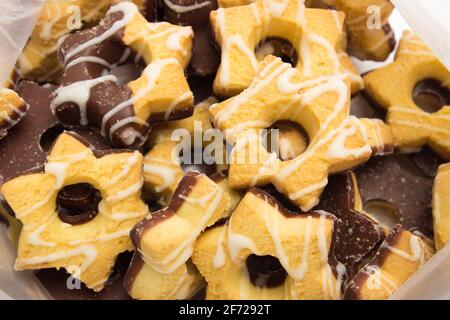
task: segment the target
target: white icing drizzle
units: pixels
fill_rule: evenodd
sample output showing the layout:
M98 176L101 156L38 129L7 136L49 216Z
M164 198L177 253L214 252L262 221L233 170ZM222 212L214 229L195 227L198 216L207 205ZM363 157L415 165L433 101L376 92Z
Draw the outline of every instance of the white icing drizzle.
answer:
M282 265L286 271L293 279L297 281L301 281L304 277L308 269L308 258L310 242L310 237L312 220L312 216L307 216L307 223L304 236L303 244L303 248L301 258L299 266L296 268L291 267L291 264L287 256L284 251L282 240L278 232L278 208L275 208L276 214L269 215L268 205L264 208L263 216L266 226L266 228L270 235L272 239L275 249L276 255ZM264 201L268 202L267 197Z
M229 56L225 53L233 46L238 47L248 58L256 74L258 63L253 50L248 47L242 37L238 35L231 35L233 36L223 36L222 41L222 60L220 70L220 82L224 87L228 86L230 79L230 65ZM221 34L225 35L226 25L226 19L225 12L223 8L219 8L216 12L217 12L217 17L216 21Z
M107 121L116 114L124 109L128 106L133 104L146 96L154 89L159 78L163 68L170 64L180 64L177 60L173 58L164 59L158 60L148 65L143 72L143 77L144 75L147 81L146 86L142 88L134 95L129 99L119 104L106 113L102 120L101 134L105 135L106 125ZM115 131L110 130L110 137ZM116 127L115 130L119 129L119 127Z
M178 106L183 102L188 100L192 98L193 96L192 92L187 92L183 94L178 96L169 106L165 113L164 118L166 121L170 119L169 118L174 109Z
M121 162L122 170L115 176L111 177L111 179L104 184L105 189L106 188L110 187L115 184L121 179L128 175L131 169L137 164L138 164L140 157L141 159L141 155L138 151L134 151L132 156L126 160L125 164L124 166Z
M93 56L81 56L71 61L66 65L66 69L70 68L81 63L87 63L85 62L95 63L103 66L109 69L111 69L114 65L109 63L109 62L99 57Z
M217 126L219 125L231 117L238 109L240 105L255 95L264 88L274 79L282 72L290 68L289 64L284 63L279 66L274 70L270 74L268 77L256 83L248 88L240 94L236 96L230 101L229 105L218 112L214 120ZM262 70L261 75L264 77L265 72L270 72L274 65L278 64L281 59L277 58L269 64ZM210 107L213 109L214 106Z
M85 259L80 268L80 271L83 272L94 262L97 256L97 250L91 245L83 245L76 248L70 250L64 251L56 252L43 256L37 256L29 258L20 258L16 259L15 265L16 271L18 265L30 265L45 264L55 262L61 260L66 260L76 256L84 255Z
M148 163L149 159L146 159L146 163L144 165L144 173L149 174L154 174L159 176L162 178L163 182L159 185L155 187L155 191L159 193L165 190L172 185L175 181L177 171L178 170L159 165L156 165ZM150 160L155 162L155 159Z
M223 267L225 265L226 259L226 254L223 245L227 232L227 227L223 227L221 232L218 238L216 248L216 252L213 259L213 266L215 269L219 269Z
M258 170L256 174L253 176L251 185L254 186L258 183L260 178L269 172L273 167L275 165L278 163L278 157L276 152L272 152L267 159Z
M49 221L35 229L35 230L28 235L27 242L32 245L35 246L41 246L46 247L53 248L57 245L55 242L51 241L46 241L42 239L41 240L41 235L53 220L54 219L50 218ZM26 229L24 226L24 230Z
M114 133L120 128L128 124L133 123L139 124L145 127L148 127L148 123L134 116L130 117L128 117L120 120L115 123L111 126L109 134L109 139L112 140L113 136ZM144 137L140 132L139 132L135 129L131 127L128 127L122 134L122 139L126 145L132 145L136 140L138 138L143 141Z
M193 32L191 27L183 27L181 28L177 28L167 39L166 46L171 50L180 52L184 57L188 55L188 51L183 46L181 41L183 38L187 38L191 36Z
M207 1L200 3L195 3L191 5L179 5L175 4L170 0L164 0L164 2L167 6L169 8L175 12L179 14L185 13L197 10L211 5L211 1Z
M112 233L108 233L91 238L75 240L68 243L70 244L68 245L75 246L86 243L99 242L105 242L117 239L123 237L128 237L132 228L126 228L128 229L119 230Z
M341 129L337 135L333 140L330 145L326 154L328 157L338 159L343 159L347 157L357 157L370 152L371 148L368 144L366 144L359 148L354 148L350 149L346 148L345 143L348 139L350 137L356 134L358 130L361 132L365 132L365 128L359 128L358 125L359 121L349 117L343 122L344 126L341 126Z
M410 239L410 249L411 253L408 253L404 251L394 247L386 243L384 246L388 249L393 253L403 258L412 262L420 261L422 264L423 258L423 253L419 237L411 234Z
M140 182L134 184L125 189L120 191L113 195L107 197L106 200L108 202L115 203L127 198L139 192L143 185L143 179L141 179Z
M75 48L68 52L64 53L65 61L67 61L74 56L79 53L83 51L91 46L96 45L106 40L112 36L127 25L138 12L137 6L135 4L128 2L121 2L116 5L110 8L106 15L109 15L118 12L123 12L123 17L119 20L114 22L111 27L100 35L81 44Z
M111 75L107 75L98 78L87 80L75 82L69 85L59 87L55 92L56 95L54 99L51 104L51 108L54 113L57 107L64 103L71 102L75 103L78 105L80 112L80 125L84 126L88 124L87 113L87 103L89 99L91 89L99 84L103 83L108 81L117 82L116 76Z
M199 235L203 230L214 214L223 197L223 191L217 184L211 192L214 197L207 208L205 208L202 216L198 221L196 227L192 231L189 237L182 242L168 255L156 263L153 259L140 250L141 253L145 261L153 268L157 271L164 274L170 274L184 263L191 257L193 250L193 244ZM160 267L164 265L164 269Z
M328 180L326 177L325 179L315 184L313 184L307 187L297 191L294 193L289 194L288 198L294 201L297 200L302 197L304 197L304 196L322 189L328 184Z
M256 246L251 239L243 235L233 232L231 228L233 217L232 215L228 227L228 232L227 241L228 251L232 260L236 264L240 264L240 261L238 261L238 257L240 253L243 249L249 249L253 253L258 254Z
M382 273L379 267L371 265L367 265L363 270L369 277L367 280L367 288L370 290L378 290L380 289L386 292L390 295L398 288L398 285L388 277Z

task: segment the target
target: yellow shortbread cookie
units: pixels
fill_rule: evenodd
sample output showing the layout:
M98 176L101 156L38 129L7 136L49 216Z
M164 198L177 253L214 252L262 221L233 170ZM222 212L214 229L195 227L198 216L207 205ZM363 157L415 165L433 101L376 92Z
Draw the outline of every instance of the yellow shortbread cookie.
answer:
M325 212L295 215L290 214L273 198L262 190L253 188L245 195L232 215L228 225L207 230L198 240L194 250L193 261L207 282L207 299L338 299L341 293L340 282L342 274L335 276L328 262L328 255L331 243L335 218ZM274 283L272 287L266 287L264 283L255 284L251 281L252 271L248 267L248 258L255 255L260 257L271 256L278 259L286 273L284 278L279 276L280 283Z
M163 203L168 203L184 174L181 163L180 147L182 143L191 143L192 147L196 135L200 135L207 130L212 128L211 122L209 116L209 107L218 100L212 97L200 103L195 106L193 115L185 119L158 124L153 127L148 140L153 145L149 152L145 155L144 162L144 173L145 185L149 192L158 197L162 197ZM180 136L175 133L180 129L189 134L190 137ZM202 138L202 142L205 147L206 143ZM184 140L180 142L180 139L187 139L188 141Z
M25 115L29 108L29 106L16 92L8 88L4 88L0 90L0 139L4 138L7 134L9 129L18 123Z
M384 61L395 48L395 39L393 30L391 29L388 21L394 7L388 0L322 0L325 4L345 13L349 47L348 50L352 55L364 60Z
M436 175L433 191L433 203L432 201L434 224L434 235L436 247L439 251L447 244L450 239L450 164L440 165L437 176Z
M57 58L58 41L65 36L74 30L79 30L84 24L91 24L101 19L111 5L115 4L121 0L49 0L45 2L35 27L29 40L18 60L18 72L22 77L39 82L53 80L62 72L63 67L59 62ZM141 10L145 10L145 6L142 0L134 0Z
M244 6L221 8L212 12L210 18L215 37L222 50L222 60L214 84L214 92L221 96L230 96L238 94L250 85L258 69L258 63L255 53L255 49L260 42L267 38L274 37L280 37L291 42L300 59L295 67L302 71L306 77L314 77L338 73L345 73L355 80L355 92L361 81L346 54L342 50L342 27L345 15L336 11L317 9L307 9L301 0L256 0L255 2Z
M394 62L385 67L376 70L367 74L364 78L367 93L382 107L388 111L386 122L391 127L396 148L409 150L420 148L427 145L446 159L450 159L450 105L445 105L438 112L431 113L425 112L415 103L413 95L417 84L424 80L431 79L440 82L443 88L450 90L450 73L446 68L424 43L416 36L410 32L406 32L403 36Z
M165 22L149 23L138 10L137 6L130 2L122 2L109 9L105 18L95 27L72 34L62 41L60 49L60 57L66 67L61 86L56 90L52 108L61 121L74 125L89 125L97 127L104 136L120 147L126 147L144 142L149 129L149 122L178 119L192 114L193 96L185 77L184 70L190 60L193 36L192 28L173 25ZM127 60L132 51L136 52L137 56L142 58L146 66L139 78L122 86L114 75L108 74L112 66ZM117 47L119 43L123 44L121 48Z
M151 219L145 219L136 225L130 235L137 250L125 279L125 286L131 296L137 299L167 299L174 298L183 299L191 297L202 283L201 278L189 262L196 239L204 229L230 214L235 204L227 191L203 174L195 172L189 172L181 180L168 207L154 213Z
M145 216L149 215L148 208L141 199L141 188L143 184L142 171L143 158L139 152L115 152L96 158L96 151L87 146L78 137L65 132L57 138L48 157L44 172L24 175L4 183L0 191L16 216L24 225L20 237L17 257L15 265L16 270L51 268L64 268L72 273L73 277L79 278L87 287L99 292L111 274L117 254L133 249L129 234L134 225ZM75 221L78 216L64 213L67 206L74 210L80 205L75 198L67 199L64 192L67 187L78 188L81 184L89 184L98 191L97 195L88 193L87 206L97 198L98 207L95 212L83 212L83 221ZM82 199L80 192L75 194Z
M243 188L271 183L304 211L308 211L318 203L320 194L327 183L327 175L349 169L367 160L371 154L371 149L368 143L367 131L358 119L349 116L350 90L349 85L337 74L304 81L301 72L287 64L283 64L279 58L268 56L260 66L258 74L248 89L234 97L215 105L210 108L216 126L225 133L230 142L236 142L230 158L229 180L231 188ZM305 152L289 161L280 161L275 153L269 153L263 145L259 129L270 128L276 121L289 120L297 123L307 132L310 143Z
M400 225L396 225L379 249L372 261L367 264L350 282L345 291L345 299L372 300L381 300L388 299L390 295L425 263L434 253L434 248L428 244L428 241L403 229Z

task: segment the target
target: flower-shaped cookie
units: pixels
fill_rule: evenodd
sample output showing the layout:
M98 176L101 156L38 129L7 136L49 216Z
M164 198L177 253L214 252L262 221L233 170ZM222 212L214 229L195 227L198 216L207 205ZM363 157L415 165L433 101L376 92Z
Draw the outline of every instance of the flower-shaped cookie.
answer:
M211 97L195 106L193 115L188 118L180 120L157 124L153 127L148 140L154 145L145 156L144 161L144 179L146 188L155 196L161 197L165 203L169 202L184 173L181 163L180 147L182 143L190 143L191 147L195 136L200 135L207 130L212 128L209 116L209 107L218 100ZM173 136L176 131L181 129L190 136Z
M29 109L29 105L14 91L10 89L4 88L0 90L0 140L7 135L9 129L19 122L23 117Z
M300 71L272 56L268 56L260 66L259 72L249 88L236 96L209 108L217 127L225 132L229 139L235 142L230 161L229 183L232 188L243 188L271 183L304 211L308 211L318 203L321 192L326 185L328 175L349 169L367 160L372 155L365 128L358 119L349 116L350 89L348 84L338 75L326 76L311 80L304 81ZM289 161L280 161L274 153L269 153L263 145L259 129L268 128L280 120L289 120L295 122L305 129L309 137L309 145L304 153Z
M42 82L56 79L62 71L63 67L58 61L57 55L58 41L61 37L68 35L71 31L79 29L86 23L91 24L101 19L111 5L115 4L121 0L50 0L45 2L31 36L18 60L18 68L20 73L24 78ZM157 0L133 0L146 15L151 17L151 12L157 8L151 3Z
M75 275L90 288L98 291L102 289L110 274L116 258L119 253L132 249L129 233L135 224L143 217L149 215L148 208L141 199L141 188L143 184L142 169L143 157L137 152L116 152L100 154L86 145L79 138L68 133L64 133L57 138L48 157L44 172L27 174L16 178L3 184L1 191L6 201L24 226L20 238L15 266L17 270L49 268L63 268L74 271L74 267L80 268Z
M384 61L395 48L395 40L394 33L390 26L388 21L394 7L388 0L321 0L327 5L345 13L347 30L348 33L349 51L352 55L364 60Z
M255 49L262 40L269 38L278 37L290 41L299 57L296 67L307 77L314 77L338 73L354 73L351 64L347 58L342 66L339 51L342 51L342 27L344 19L344 15L335 11L305 8L303 1L295 0L256 0L255 2L244 6L221 8L211 13L211 23L216 39L222 50L222 60L214 84L215 93L222 96L230 96L238 94L250 85L258 70L258 63L255 53ZM353 74L352 78L359 80L359 76Z
M375 70L364 77L367 93L382 107L388 112L386 121L392 130L396 147L405 150L417 149L427 145L446 159L450 159L450 73L446 68L424 43L416 36L407 31L403 36L394 62L388 66ZM424 111L418 104L418 95L424 95L433 96L444 105L439 111L433 112ZM445 93L439 94L427 84L437 83L437 88Z
M434 227L434 235L436 247L439 251L447 244L450 239L450 164L440 165L434 184L433 193L433 201L432 205L433 209Z
M341 282L344 270L340 268L332 268L329 258L335 219L332 215L322 212L295 215L289 212L270 195L259 189L253 188L243 198L232 215L228 225L208 230L199 237L194 250L193 261L207 282L207 299L322 299L339 298L341 293Z
M189 172L181 180L173 196L169 206L153 214L151 219L145 219L136 225L130 235L137 250L125 279L125 287L132 297L138 299L167 299L174 298L181 299L188 298L198 289L202 282L198 273L189 261L197 238L204 229L212 225L220 219L227 217L235 204L227 191L203 174L196 172Z
M412 275L434 254L434 248L423 238L403 229L400 225L396 225L380 247L372 261L367 264L350 282L346 289L344 298L351 300L379 300L388 299L392 293Z
M65 67L61 87L57 89L52 104L52 109L61 121L73 125L92 126L98 128L102 134L116 145L128 147L141 144L145 141L151 122L182 118L192 114L193 97L184 75L184 69L190 60L193 34L191 27L180 27L165 22L157 23L148 23L138 10L137 6L130 2L122 2L110 8L106 16L98 26L72 34L63 40L60 47L60 57ZM137 63L142 56L146 66L139 78L122 86L114 75L107 73L115 66L131 62Z

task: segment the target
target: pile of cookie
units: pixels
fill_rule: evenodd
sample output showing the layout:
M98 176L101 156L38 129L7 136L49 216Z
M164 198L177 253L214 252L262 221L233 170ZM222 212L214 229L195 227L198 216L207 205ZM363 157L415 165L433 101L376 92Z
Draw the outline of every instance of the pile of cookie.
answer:
M53 0L46 2L34 30L17 63L16 71L0 93L0 216L10 227L17 249L16 270L32 270L53 297L69 299L340 299L386 299L450 239L450 165L444 163L450 159L450 73L419 37L407 31L400 40L393 63L360 76L350 57L384 62L397 46L388 19L394 8L388 0L132 0ZM193 158L216 145L231 150L193 164L182 152L185 141L196 146ZM279 150L267 147L260 130L278 131ZM210 129L223 134L220 141L200 137ZM377 8L379 27L368 28L373 12L367 8ZM184 131L183 144L173 136ZM67 283L82 282L75 290Z

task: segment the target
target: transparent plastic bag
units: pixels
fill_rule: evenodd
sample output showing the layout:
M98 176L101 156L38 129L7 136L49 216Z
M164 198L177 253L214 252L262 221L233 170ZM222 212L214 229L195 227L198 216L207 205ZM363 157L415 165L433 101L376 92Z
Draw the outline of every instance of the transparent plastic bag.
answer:
M33 29L38 17L41 8L43 4L44 0L0 0L0 41L1 45L0 64L0 88L7 81L14 66Z

